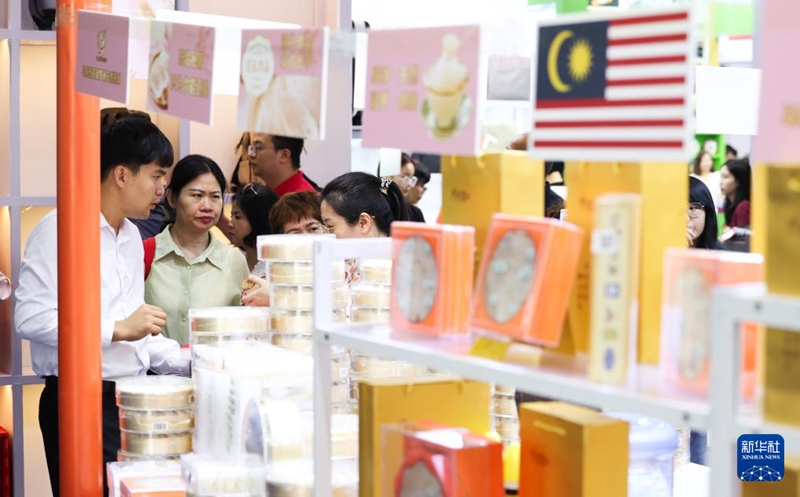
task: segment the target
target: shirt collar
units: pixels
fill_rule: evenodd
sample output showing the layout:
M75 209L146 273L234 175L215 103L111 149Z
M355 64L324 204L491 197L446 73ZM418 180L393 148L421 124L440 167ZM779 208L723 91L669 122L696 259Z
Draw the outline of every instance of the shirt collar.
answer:
M280 196L290 193L304 191L312 191L315 189L306 180L302 172L298 170L297 172L275 188L274 191Z
M124 217L120 225L119 232L115 232L114 228L110 226L110 224L102 212L100 214L100 224L101 230L108 229L118 242L125 241L133 237L134 231L136 237L141 237L140 233L134 224L128 219Z
M198 264L207 260L219 269L223 269L224 263L224 245L215 237L209 232L210 242L206 249L189 264ZM172 253L185 260L185 256L182 251L173 240L170 232L171 224L156 236L156 249L154 257L154 262Z

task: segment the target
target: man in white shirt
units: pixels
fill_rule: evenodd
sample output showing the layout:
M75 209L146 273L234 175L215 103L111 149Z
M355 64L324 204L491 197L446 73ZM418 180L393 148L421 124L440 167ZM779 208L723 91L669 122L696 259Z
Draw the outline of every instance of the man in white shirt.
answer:
M181 356L179 344L160 335L166 316L162 309L144 303L144 251L139 231L126 217L147 218L163 193L163 178L173 162L173 150L169 141L155 125L142 119L123 119L103 129L101 139L101 212L98 224L87 223L87 229L101 229L101 321L103 398L103 462L115 461L120 444L118 412L115 402L114 381L120 378L145 375L149 369L164 374L189 374L189 361ZM57 211L44 217L30 235L21 266L15 311L15 325L20 337L30 340L33 368L38 376L45 378L45 387L40 398L39 418L54 497L59 497L58 378Z

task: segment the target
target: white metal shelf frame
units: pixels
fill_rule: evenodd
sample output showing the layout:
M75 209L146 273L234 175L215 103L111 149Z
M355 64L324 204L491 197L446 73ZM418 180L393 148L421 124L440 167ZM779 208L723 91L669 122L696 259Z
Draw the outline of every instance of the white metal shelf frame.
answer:
M710 404L711 408L709 419L709 461L712 473L710 495L735 497L739 495L740 484L735 471L736 442L740 435L746 433L775 433L784 436L786 452L800 453L800 428L794 426L763 422L760 415L740 412L740 405L741 325L746 322L757 323L767 327L800 333L800 298L769 295L764 284L756 284L719 288L715 289L710 319L712 347Z
M332 301L330 292L314 292L315 359L314 386L314 445L315 497L331 496L330 419L331 346L336 345L443 370L468 378L513 386L534 394L609 409L633 411L662 418L677 424L707 431L713 440L710 458L713 477L711 495L735 496L739 486L734 469L735 439L740 433L775 429L786 437L787 445L800 448L800 429L762 424L758 418L735 415L738 402L739 380L732 372L738 371L739 322L761 321L768 325L783 328L800 327L800 300L765 296L763 287L718 291L709 321L712 330L712 390L710 402L677 398L672 395L660 395L634 388L616 387L591 382L586 378L543 369L502 363L469 356L469 342L456 340L440 340L394 331L386 326L343 326L332 323ZM391 257L391 238L362 240L325 240L314 243L314 288L329 288L332 282L329 271L320 270L336 259Z

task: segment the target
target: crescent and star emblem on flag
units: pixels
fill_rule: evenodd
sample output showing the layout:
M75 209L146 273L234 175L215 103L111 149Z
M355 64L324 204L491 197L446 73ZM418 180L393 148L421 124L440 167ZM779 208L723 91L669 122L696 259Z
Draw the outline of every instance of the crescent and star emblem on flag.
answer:
M557 33L550 45L547 58L547 73L550 84L559 93L569 93L572 89L572 84L585 82L592 70L594 55L591 43L585 38L575 38L575 34L572 30L566 29ZM567 70L572 83L566 83L559 72L559 59L564 46L569 40L573 40L567 51Z

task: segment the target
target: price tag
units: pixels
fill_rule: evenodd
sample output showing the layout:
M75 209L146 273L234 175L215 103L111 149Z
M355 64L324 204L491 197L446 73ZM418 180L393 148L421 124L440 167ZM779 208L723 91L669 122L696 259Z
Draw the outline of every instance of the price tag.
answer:
M478 337L473 346L470 352L470 355L499 361L504 359L512 342L509 340L505 340L486 337Z

